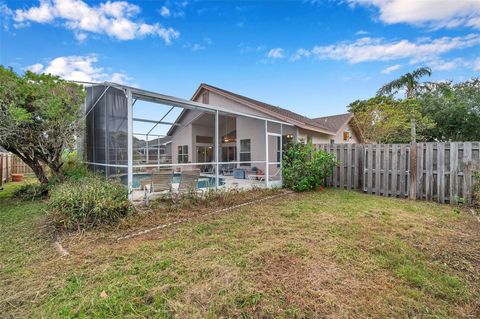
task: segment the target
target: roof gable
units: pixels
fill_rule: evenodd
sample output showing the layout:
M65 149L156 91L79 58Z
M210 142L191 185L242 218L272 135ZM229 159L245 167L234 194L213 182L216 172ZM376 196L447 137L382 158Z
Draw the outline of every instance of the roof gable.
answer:
M204 90L210 91L228 98L278 119L305 129L327 134L331 135L335 133L328 128L310 118L304 116L286 109L243 96L226 90L203 83L198 88L190 100L196 100L202 94Z
M314 118L313 120L323 126L336 133L337 132L348 123L349 123L352 118L353 118L353 114L349 113L344 113L346 114L341 114L329 116Z

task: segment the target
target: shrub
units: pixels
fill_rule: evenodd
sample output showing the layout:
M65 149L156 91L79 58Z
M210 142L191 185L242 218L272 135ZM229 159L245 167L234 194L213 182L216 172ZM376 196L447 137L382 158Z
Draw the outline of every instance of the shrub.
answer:
M473 203L474 207L478 209L480 213L480 171L475 171L473 175L474 175L474 183L472 192L473 196Z
M66 153L63 157L62 173L67 180L78 180L85 177L89 176L90 174L86 165L80 161L75 150L72 152Z
M333 154L320 150L316 150L311 143L304 144L302 143L291 143L287 146L283 161L282 173L284 186L295 191L304 191L316 189L323 184L324 179L333 173L333 169L336 164L337 163Z
M77 180L70 180L53 188L50 193L50 201L49 206L51 218L55 226L70 230L95 227L99 225L112 223L127 215L132 211L132 207L127 197L128 192L125 186L115 181L109 181L99 177L87 177Z
M21 200L30 200L43 199L47 198L50 185L48 184L32 183L28 183L21 186L13 192L13 197L17 198Z

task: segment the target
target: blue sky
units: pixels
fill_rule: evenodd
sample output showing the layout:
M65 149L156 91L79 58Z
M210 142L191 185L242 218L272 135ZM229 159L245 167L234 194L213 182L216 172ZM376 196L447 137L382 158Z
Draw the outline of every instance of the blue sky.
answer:
M464 80L480 74L480 1L462 0L457 1L437 0L424 1L402 0L288 1L121 1L52 0L34 1L0 1L1 26L0 61L2 65L11 66L19 72L28 69L38 72L49 72L71 79L98 81L113 80L188 99L200 83L205 82L313 117L345 112L347 105L354 100L371 97L381 85L419 66L430 66L433 70L432 80Z

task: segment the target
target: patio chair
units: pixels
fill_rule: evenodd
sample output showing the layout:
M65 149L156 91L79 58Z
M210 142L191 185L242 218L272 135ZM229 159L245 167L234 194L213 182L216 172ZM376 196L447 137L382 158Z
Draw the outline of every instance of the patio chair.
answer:
M145 188L145 195L144 199L147 206L150 197L149 193L155 193L167 191L170 192L172 188L171 186L172 182L173 173L171 169L163 169L157 170L152 171L152 176L150 185L150 189Z
M248 174L248 179L254 181L262 182L265 181L265 174L260 175L258 174L250 174L249 176ZM271 173L269 176L269 181L271 181L278 177L279 177L281 171L282 170L278 169L275 174L272 175Z
M183 171L181 175L180 184L179 182L178 192L183 192L191 190L197 190L198 180L200 176L200 170L198 169L193 169L195 170L187 171Z

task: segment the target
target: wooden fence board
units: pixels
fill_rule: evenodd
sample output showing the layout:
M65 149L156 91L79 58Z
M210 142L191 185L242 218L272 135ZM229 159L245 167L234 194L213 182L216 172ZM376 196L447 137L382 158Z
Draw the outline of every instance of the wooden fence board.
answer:
M406 161L406 145L400 145L400 150L399 171L399 196L404 198L405 194L405 185L406 181L405 177L406 173L405 167Z
M375 185L374 189L376 195L380 195L381 187L380 183L381 175L381 162L380 164L381 156L381 145L376 143L375 148Z
M352 187L352 165L354 165L354 163L352 160L352 146L355 146L351 144L347 144L347 158L346 162L347 168L347 181L346 185L347 189L351 189Z
M426 199L430 201L433 197L433 145L432 143L428 143L426 149L426 176L425 174L426 182Z
M462 197L469 203L473 202L472 201L472 146L472 142L464 142L463 145L463 186L462 188L463 192Z
M437 146L437 198L438 202L443 203L445 202L445 151L445 147L444 143L438 143Z
M367 162L367 191L370 195L372 193L373 185L373 145L369 144L371 145L368 145Z
M343 188L344 188L345 174L345 168L346 164L345 162L346 160L344 154L345 154L344 149L343 147L339 147L338 149L340 161L339 168L340 168L339 177L338 187Z
M456 197L458 188L457 185L458 178L457 174L458 170L458 148L456 143L450 143L450 182L449 189L450 203L452 204L456 204L457 202Z
M383 196L389 196L390 193L389 188L389 174L390 176L389 169L390 149L389 145L384 145L384 150L383 155L384 153L383 164Z
M413 199L436 201L442 203L456 204L459 197L471 203L473 179L473 171L480 168L480 142L469 142L459 143L451 142L449 143L417 143L412 145L408 144L353 144L321 144L317 148L334 154L341 163L334 170L333 175L325 180L325 185L350 189L360 189L367 193L386 196L403 197L409 197Z

